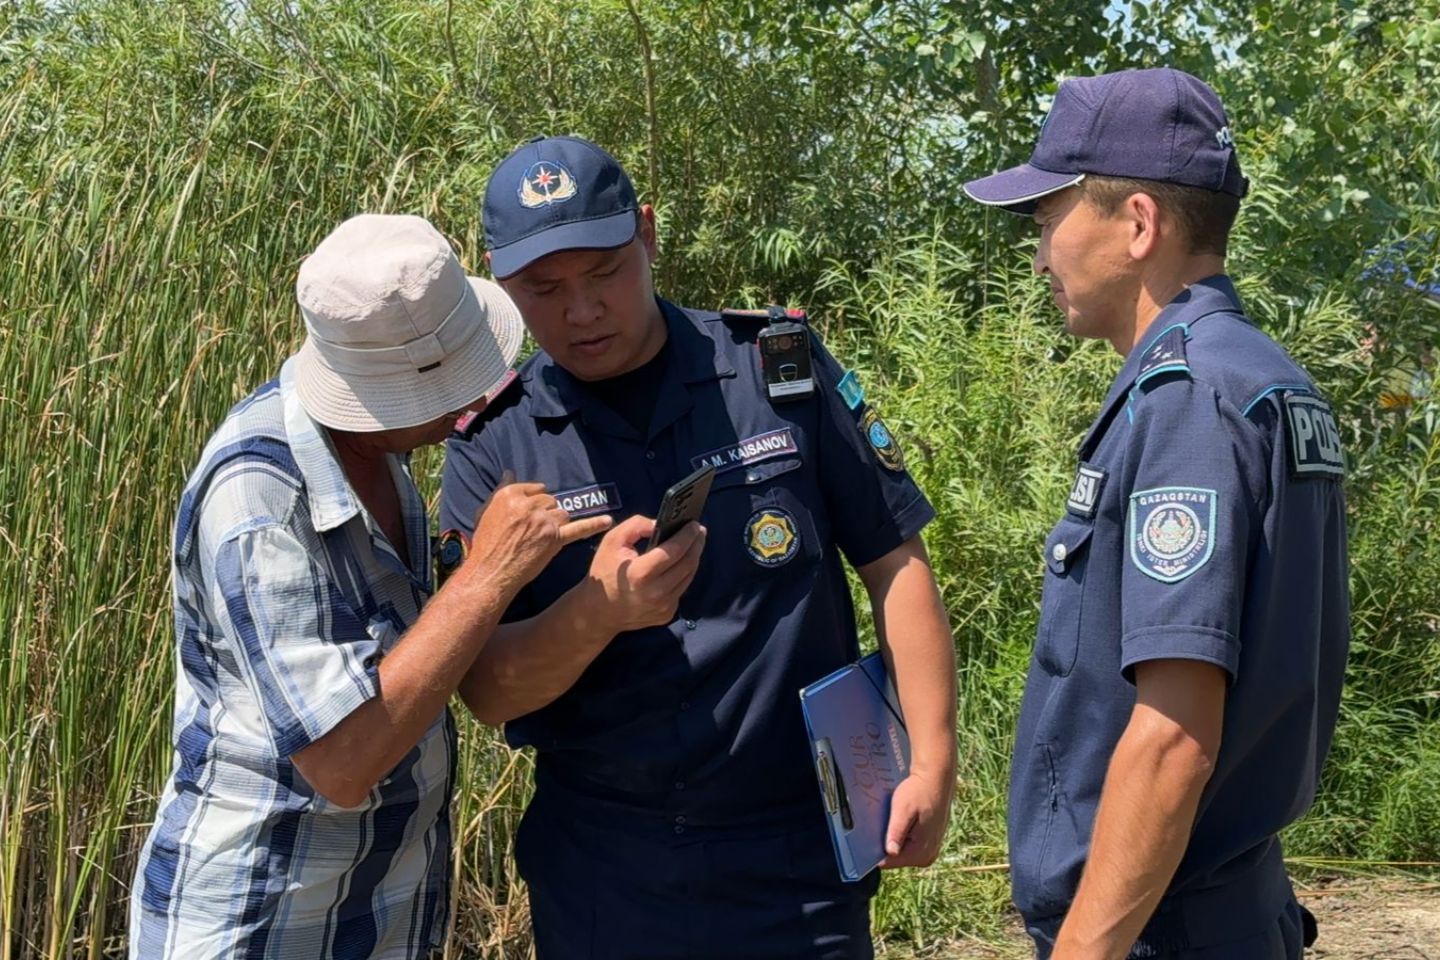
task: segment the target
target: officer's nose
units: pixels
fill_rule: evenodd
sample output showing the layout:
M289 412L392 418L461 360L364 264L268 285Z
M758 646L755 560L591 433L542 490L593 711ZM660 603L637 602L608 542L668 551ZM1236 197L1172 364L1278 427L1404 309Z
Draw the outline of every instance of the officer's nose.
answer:
M1046 245L1043 240L1037 247L1032 262L1033 269L1036 273L1043 276L1049 273L1048 260Z
M565 310L565 319L571 326L584 327L592 325L600 318L602 311L599 299L592 296L585 289L577 289L571 293L566 303Z

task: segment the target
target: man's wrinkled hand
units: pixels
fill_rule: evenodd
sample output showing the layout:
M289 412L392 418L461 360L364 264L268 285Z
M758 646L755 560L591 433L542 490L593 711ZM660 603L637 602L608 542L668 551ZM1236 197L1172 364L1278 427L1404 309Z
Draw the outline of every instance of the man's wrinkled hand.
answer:
M478 515L466 567L494 580L505 589L514 592L537 576L564 546L608 530L614 521L607 515L571 521L567 513L541 483L515 483L507 470L505 478Z

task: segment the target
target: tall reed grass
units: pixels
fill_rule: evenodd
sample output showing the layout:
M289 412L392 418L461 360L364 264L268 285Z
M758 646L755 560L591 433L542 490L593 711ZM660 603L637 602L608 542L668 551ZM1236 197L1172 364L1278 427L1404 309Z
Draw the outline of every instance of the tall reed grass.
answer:
M297 262L339 219L361 210L415 212L436 220L478 271L480 192L491 164L530 131L561 123L623 146L645 140L643 109L606 58L583 62L576 45L618 43L605 32L524 34L533 51L515 48L516 3L473 6L459 54L448 40L447 5L326 4L301 18L290 3L95 3L12 3L0 13L0 724L0 960L121 954L129 876L170 763L169 730L174 664L167 563L171 523L183 477L227 407L273 373L300 338L291 292ZM861 371L941 515L928 534L960 651L960 782L945 856L938 868L889 877L875 908L879 933L921 944L961 933L994 935L1008 895L1004 863L1003 812L1009 741L1037 611L1040 539L1062 501L1075 445L1118 362L1101 347L1065 342L1009 224L987 220L987 245L956 246L945 238L974 235L974 223L942 219L929 234L890 237L850 256L798 230L754 229L752 245L727 243L757 211L740 195L690 180L699 156L690 142L673 148L664 211L703 201L707 219L664 250L665 293L698 306L787 295L812 302L832 349ZM1259 226L1298 203L1282 170L1261 163L1235 270L1258 319L1298 353L1336 399L1350 439L1356 643L1341 732L1319 807L1290 834L1294 853L1383 860L1440 860L1440 707L1440 439L1433 402L1381 413L1373 400L1411 346L1435 340L1436 312L1407 296L1368 291L1357 273L1308 286L1289 273L1297 258L1265 246ZM458 793L455 956L525 957L528 913L507 849L528 789L528 759L466 722ZM520 62L549 64L547 96L521 110ZM808 262L809 288L747 286ZM719 108L713 86L680 93L695 112ZM433 495L440 461L435 453L416 461L423 487ZM454 55L466 62L460 81L433 66ZM768 164L737 145L724 162ZM767 75L742 82L770 97Z

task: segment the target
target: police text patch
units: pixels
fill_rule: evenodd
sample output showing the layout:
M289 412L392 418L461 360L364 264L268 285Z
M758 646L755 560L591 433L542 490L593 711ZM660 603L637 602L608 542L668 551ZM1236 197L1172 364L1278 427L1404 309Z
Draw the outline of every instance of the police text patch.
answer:
M1338 426L1329 404L1315 396L1291 394L1284 401L1291 444L1291 464L1293 474L1300 477L1317 476L1343 477L1345 470L1344 458Z
M622 507L617 485L613 483L592 484L592 485L555 493L554 495L560 507L568 513L571 519L575 519L614 511Z
M732 445L716 449L692 458L691 465L694 470L704 466L715 466L717 474L777 457L798 454L799 450L789 427L775 430L746 439Z
M1067 503L1068 509L1082 517L1089 519L1094 517L1107 474L1104 470L1081 463L1078 467Z
M1131 558L1136 567L1152 578L1169 583L1180 581L1200 569L1213 556L1217 495L1215 490L1184 487L1163 487L1136 492L1131 495L1127 532Z

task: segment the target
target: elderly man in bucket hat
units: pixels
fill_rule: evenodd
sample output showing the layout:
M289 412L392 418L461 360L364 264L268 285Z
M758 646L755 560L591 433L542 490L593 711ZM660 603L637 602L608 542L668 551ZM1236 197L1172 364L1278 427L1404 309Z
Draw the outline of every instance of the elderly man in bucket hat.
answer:
M1046 573L1039 628L1018 727L1008 801L1013 893L1041 959L1298 960L1315 931L1287 879L1278 833L1310 806L1335 727L1349 635L1343 451L1333 411L1313 380L1282 348L1250 323L1224 265L1228 238L1246 188L1226 113L1213 89L1187 73L1163 67L1072 79L1060 86L1029 163L965 184L973 200L1034 218L1041 231L1033 266L1048 282L1069 334L1108 341L1125 359L1076 457L1072 482L1044 548Z
M140 861L131 898L130 951L132 957L417 957L441 945L447 924L452 829L449 817L456 735L446 702L520 588L565 545L599 532L610 525L603 516L572 522L538 483L505 485L477 521L476 550L434 597L426 510L407 468L411 450L443 441L463 412L482 408L517 354L523 331L514 306L495 283L466 276L446 241L428 222L413 216L358 216L340 225L301 267L296 291L309 336L277 377L237 405L211 439L183 493L172 547L178 655L174 768Z

